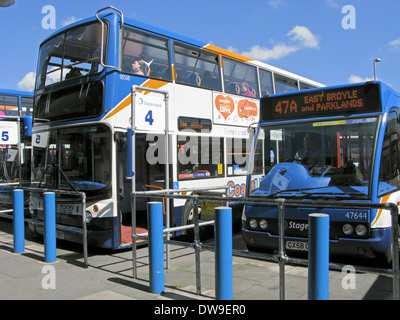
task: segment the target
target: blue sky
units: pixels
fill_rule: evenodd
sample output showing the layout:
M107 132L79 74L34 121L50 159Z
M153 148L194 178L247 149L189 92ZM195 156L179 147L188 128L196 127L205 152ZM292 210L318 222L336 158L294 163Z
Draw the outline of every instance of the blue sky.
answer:
M123 11L125 16L205 42L246 55L328 85L334 85L373 79L373 58L381 58L381 62L376 64L377 77L400 91L400 20L398 16L400 9L400 0L248 0L244 1L232 0L148 0L144 1L120 0L15 0L15 4L8 7L0 7L0 88L23 90L32 90L39 45L45 38L68 23L94 15L97 9L112 5ZM43 29L42 19L46 17L47 11L41 12L47 4L55 8L55 29ZM353 6L350 12L345 5Z

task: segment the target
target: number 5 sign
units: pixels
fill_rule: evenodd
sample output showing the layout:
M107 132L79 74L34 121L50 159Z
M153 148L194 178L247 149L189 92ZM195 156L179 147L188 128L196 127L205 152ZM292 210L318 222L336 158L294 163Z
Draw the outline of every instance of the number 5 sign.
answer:
M0 121L0 144L14 145L18 144L18 125L16 122L4 121Z
M164 130L165 126L165 103L162 95L145 95L137 92L135 103L135 124L137 129L148 130L155 131Z

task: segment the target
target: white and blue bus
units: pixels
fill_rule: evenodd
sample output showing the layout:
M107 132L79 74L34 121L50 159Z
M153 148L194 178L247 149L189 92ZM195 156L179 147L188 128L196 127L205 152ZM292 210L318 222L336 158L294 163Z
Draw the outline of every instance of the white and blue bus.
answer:
M250 162L251 166L248 178L248 195L272 199L286 199L378 203L394 203L398 205L400 200L400 94L381 82L368 82L360 84L327 87L283 94L272 95L261 99L261 118L257 131ZM308 250L308 214L315 212L321 212L330 215L330 255L367 258L391 258L391 234L392 228L390 211L381 209L334 208L285 207L285 247L288 252ZM242 234L249 250L260 251L276 250L278 246L278 210L276 206L252 204L245 206L242 218Z
M166 189L164 164L157 160L167 153L170 159L168 188L193 188L201 186L229 186L229 196L240 196L245 194L246 162L248 151L249 126L259 120L259 99L264 94L323 86L321 84L229 51L126 18L116 8L108 7L98 11L95 16L72 24L58 31L40 45L35 92L34 117L48 121L39 123L35 122L33 131L32 182L34 187L85 191L87 201L88 243L99 247L119 248L131 245L132 228L128 213L131 209L131 183L127 158L135 157L135 187L136 191ZM63 195L57 198L57 236L72 241L81 241L82 214L79 200ZM175 200L171 202L171 227L188 224L193 221L193 203ZM33 219L29 227L37 233L43 233L41 224L34 222L43 219L43 198L38 192L31 195L30 208ZM166 132L166 121L168 125L169 151L154 148ZM131 155L127 133L132 124L134 119L135 154ZM145 209L145 203L138 200L137 211ZM132 89L135 85L152 91L137 90L132 94ZM136 107L132 120L132 95ZM166 109L165 96L168 96L168 113ZM237 216L240 222L241 209ZM200 218L206 220L204 213Z

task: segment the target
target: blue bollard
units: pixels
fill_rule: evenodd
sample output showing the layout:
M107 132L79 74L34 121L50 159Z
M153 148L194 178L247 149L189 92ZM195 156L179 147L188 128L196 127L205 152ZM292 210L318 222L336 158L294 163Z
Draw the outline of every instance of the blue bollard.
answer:
M25 240L24 213L24 191L19 189L13 190L13 229L14 251L16 253L24 253Z
M216 299L219 300L233 300L232 279L232 208L228 207L216 207L215 212L214 238L215 244L215 277Z
M50 263L56 262L56 219L55 214L56 216L55 205L55 194L52 192L45 192L44 195L44 234L45 256L45 262Z
M150 292L158 294L162 293L165 289L164 270L164 262L163 239L163 204L160 202L148 202L148 226L149 242L148 246L149 250L149 262L150 284Z
M308 300L329 300L329 215L325 214L314 213L309 215L309 244L308 259L309 263L308 268Z

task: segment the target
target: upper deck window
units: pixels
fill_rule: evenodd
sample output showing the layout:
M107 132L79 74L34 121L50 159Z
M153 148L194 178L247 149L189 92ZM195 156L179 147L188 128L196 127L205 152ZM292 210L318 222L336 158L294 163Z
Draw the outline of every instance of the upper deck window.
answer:
M222 89L219 62L219 56L215 54L191 47L175 44L174 49L174 60L176 81L177 83L186 84L221 91Z
M21 105L22 115L27 116L32 115L33 113L33 98L31 97L21 97Z
M172 78L169 55L169 44L168 40L143 33L136 30L125 28L123 32L122 46L121 49L122 72L142 76L156 78L170 81Z
M272 77L272 73L271 72L266 70L260 69L259 71L260 75L261 91L261 96L269 95L274 93Z
M19 106L18 100L18 96L10 95L0 95L0 115L14 116L18 116L18 104Z
M256 68L252 66L239 62L225 58L223 58L223 62L225 90L226 92L231 93L238 94L250 97L259 97L258 87L257 72Z
M39 54L39 59L36 82L36 89L42 88L51 84L77 77L100 72L103 68L100 63L101 47L101 28L100 24L96 22L75 28L58 35L50 39L41 46ZM105 37L107 37L108 31L106 27ZM107 43L106 39L102 43Z
M316 87L309 84L308 84L301 82L300 83L300 90L311 89L316 88Z
M297 80L288 78L277 74L274 75L275 79L275 85L276 93L282 93L287 92L294 91L298 90Z

